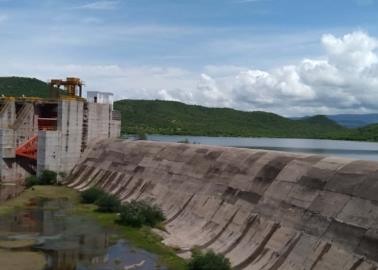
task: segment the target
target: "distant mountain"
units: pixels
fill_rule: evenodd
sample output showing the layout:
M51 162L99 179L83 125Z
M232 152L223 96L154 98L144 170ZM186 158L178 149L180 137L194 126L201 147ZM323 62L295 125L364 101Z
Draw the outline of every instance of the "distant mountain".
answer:
M121 100L114 103L115 109L120 111L122 115L122 132L127 133L138 133L180 135L228 136L263 137L318 138L332 138L335 134L342 133L347 129L341 126L324 116L316 116L298 120L293 120L271 113L258 111L254 112L248 112L225 108L211 108L171 101L151 100Z
M340 126L340 124L339 124L335 121L326 116L322 115L314 115L316 116L309 117L305 117L301 119L297 119L295 120L300 120L304 121L308 123L322 125L330 127L334 127L335 125Z
M366 126L371 124L378 123L378 114L341 114L337 115L328 115L327 117L345 127L352 128L356 128Z

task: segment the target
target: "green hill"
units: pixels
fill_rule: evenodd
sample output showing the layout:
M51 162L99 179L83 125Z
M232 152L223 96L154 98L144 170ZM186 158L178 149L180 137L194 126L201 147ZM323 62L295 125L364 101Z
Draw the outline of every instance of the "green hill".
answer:
M369 141L378 141L378 124L373 124L365 127L353 129L344 128L325 116L317 116L296 120L289 119L272 113L264 112L247 112L226 108L209 108L201 106L189 105L178 102L154 100L123 100L115 102L114 108L122 113L122 133L136 133L190 135L219 136L272 137L305 138L322 138ZM32 96L44 98L49 97L49 86L44 82L35 78L12 77L0 77L0 96Z
M364 127L358 128L350 129L345 132L337 134L337 135L333 137L336 139L346 140L367 141L378 142L378 124L372 124Z
M40 80L34 78L14 77L0 77L0 96L4 95L5 96L21 96L23 95L28 97L32 97L32 96L36 97L47 98L49 95L49 88L48 84Z
M342 127L335 122L324 116L317 116L299 120L292 120L272 113L262 112L247 112L226 108L209 108L201 106L189 105L180 102L153 100L123 100L115 102L115 109L120 111L123 119L122 126L122 132L127 133L137 133L142 132L152 134L198 135L213 136L232 136L275 137L310 138L331 138L339 134L343 134L347 129Z

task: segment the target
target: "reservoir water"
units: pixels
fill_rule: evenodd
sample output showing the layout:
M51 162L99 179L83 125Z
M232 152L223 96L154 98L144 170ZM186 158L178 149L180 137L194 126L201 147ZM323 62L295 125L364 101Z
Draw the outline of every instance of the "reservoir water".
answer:
M117 233L101 226L91 219L82 215L71 213L72 204L67 200L63 199L37 201L35 207L20 209L10 214L0 217L0 269L15 270L115 270L133 269L144 270L159 269L167 269L158 264L156 256L143 250L135 248L126 241L118 238Z
M330 140L308 139L297 139L275 138L253 138L231 137L216 137L194 136L179 136L157 135L149 135L146 137L150 140L168 142L178 142L187 140L191 143L237 147L283 151L291 152L308 153L324 155L337 156L355 159L368 160L378 160L378 143L349 141Z

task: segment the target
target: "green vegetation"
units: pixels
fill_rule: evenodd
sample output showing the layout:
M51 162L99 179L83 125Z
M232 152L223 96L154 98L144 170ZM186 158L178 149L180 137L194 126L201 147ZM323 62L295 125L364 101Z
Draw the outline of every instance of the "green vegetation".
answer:
M33 189L27 189L18 196L10 200L0 203L0 215L6 214L18 208L28 207L32 207L37 198L43 198L52 199L61 198L65 198L75 204L79 204L79 193L72 189L62 186L34 186Z
M119 211L121 206L121 203L119 199L113 195L105 193L103 195L98 198L99 199L95 201L95 204L98 206L97 211L107 213L114 213Z
M46 82L39 80L35 78L19 77L0 77L0 96L4 95L5 96L17 96L48 98L50 94L49 86ZM65 93L62 89L59 94L64 95Z
M360 128L350 129L346 132L339 134L338 133L336 137L335 135L335 139L347 140L366 141L378 142L378 124L373 124Z
M152 205L147 202L143 201L136 201L128 202L121 206L120 200L116 197L112 195L108 194L102 190L95 187L91 187L93 188L88 189L80 194L80 202L86 204L95 204L98 212L109 213L113 213L120 212L119 216L118 223L124 225L139 228L143 226L148 226L153 227L165 220L164 215L160 208L155 205Z
M80 193L81 203L88 204L94 204L100 197L104 195L104 191L95 187L92 187Z
M28 188L29 188L36 185L56 185L57 183L57 173L52 171L46 170L44 171L43 171L39 177L32 175L26 178L25 182L25 186Z
M147 140L147 135L143 132L139 131L138 133L137 131L136 139L139 140Z
M57 173L53 171L45 170L44 170L38 178L40 186L41 185L55 185L57 182Z
M21 96L23 95L29 97L38 97L47 98L49 95L49 85L44 82L34 78L12 77L0 77L0 95L9 96Z
M122 133L137 134L143 133L150 134L177 135L210 136L260 137L287 138L343 139L348 140L373 141L378 141L378 123L357 129L349 129L339 125L325 116L320 115L297 120L290 119L271 113L258 111L252 112L248 112L225 108L210 108L194 105L188 105L183 103L171 101L149 100L122 100L115 102L114 108L122 113L122 118L128 120L122 122Z
M164 214L162 212L160 208L154 205L150 205L149 203L143 201L137 202L139 201L134 201L127 203L121 207L120 214L118 221L119 224L135 227L141 227L145 225L152 227L154 227L159 223L165 220Z
M300 120L292 120L272 113L262 112L244 112L226 108L208 108L200 106L188 105L178 102L169 101L133 100L122 100L115 103L115 109L120 111L123 119L128 119L122 122L122 132L127 133L136 134L142 132L149 134L186 135L221 136L272 137L324 138L331 138L335 134L347 131L347 129L340 126L336 123L324 116L317 116Z
M192 251L192 257L189 263L189 270L230 270L231 266L230 262L227 258L220 254L216 254L212 251L202 252L196 249Z
M155 254L159 257L159 262L163 265L167 266L170 270L187 270L187 262L181 258L176 255L176 251L172 248L166 246L161 242L162 238L151 231L151 228L147 226L144 226L140 228L136 228L131 226L126 226L122 225L117 222L118 218L117 213L102 213L95 211L96 207L92 205L83 204L79 210L78 213L86 214L94 218L97 222L103 226L111 228L119 232L121 237L123 237L129 241L134 246Z
M150 227L144 226L140 228L136 228L122 225L117 222L118 218L117 213L104 213L96 211L97 206L93 204L80 204L81 198L80 193L72 189L62 186L34 186L34 188L25 190L24 192L17 197L0 204L0 215L6 214L11 212L18 208L33 207L34 203L38 198L55 199L64 198L73 203L74 207L72 211L76 214L85 215L91 218L96 222L103 226L108 228L112 231L117 232L119 238L125 238L134 246L155 254L159 257L160 264L164 265L173 270L187 270L187 264L185 260L177 256L175 250L161 243L162 238L152 232ZM14 268L17 269L24 269L22 268Z
M119 199L115 196L107 193L102 190L95 187L93 187L83 191L80 195L80 202L86 204L94 204L98 207L95 209L99 212L110 213L115 213L119 211L121 206L121 203Z
M170 101L150 100L121 100L114 103L114 108L122 113L122 133L138 134L137 138L141 140L146 139L146 134L186 135L203 136L221 136L254 137L307 138L371 141L378 141L378 124L373 124L362 128L350 129L341 126L325 116L316 116L298 120L292 120L269 112L247 112L226 108L210 108ZM49 87L47 83L34 78L12 77L0 77L0 95L9 96L34 96L44 98L49 97Z
M25 180L25 185L28 189L29 188L33 186L38 185L39 181L40 180L36 177L38 176L32 175L30 176L28 176Z

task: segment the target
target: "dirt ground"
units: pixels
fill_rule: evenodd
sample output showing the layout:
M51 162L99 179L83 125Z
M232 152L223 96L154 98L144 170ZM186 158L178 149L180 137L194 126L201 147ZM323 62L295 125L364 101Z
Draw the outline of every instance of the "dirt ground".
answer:
M0 263L1 269L14 270L18 270L43 269L46 263L45 256L41 253L25 251L15 252L0 249Z

